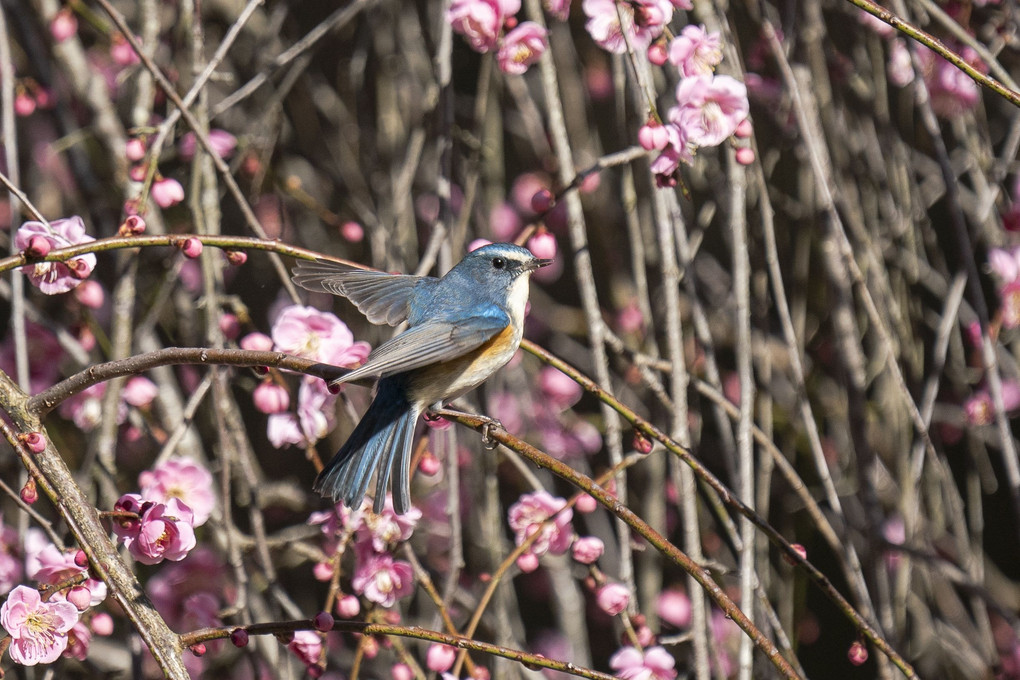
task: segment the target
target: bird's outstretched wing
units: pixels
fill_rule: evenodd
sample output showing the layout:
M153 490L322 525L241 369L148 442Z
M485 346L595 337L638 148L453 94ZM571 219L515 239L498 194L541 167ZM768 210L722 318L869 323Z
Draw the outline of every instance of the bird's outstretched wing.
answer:
M505 330L511 320L501 312L497 314L471 317L455 322L431 321L411 328L379 346L367 358L365 364L333 382L344 383L366 378L379 378L458 358L483 344Z
M348 298L369 321L375 324L397 325L406 320L409 312L409 299L416 285L429 277L406 275L396 275L377 271L361 269L348 265L321 259L312 262L300 260L294 269L292 278L295 284L311 291L328 293Z

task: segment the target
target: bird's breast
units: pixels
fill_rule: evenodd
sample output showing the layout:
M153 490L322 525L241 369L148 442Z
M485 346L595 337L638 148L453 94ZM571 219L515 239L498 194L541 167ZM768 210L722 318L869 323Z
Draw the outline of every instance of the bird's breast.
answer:
M409 377L408 396L414 401L429 406L437 402L444 402L458 397L481 383L510 360L520 345L523 329L515 330L514 325L508 325L504 330L477 348L455 359L414 370Z

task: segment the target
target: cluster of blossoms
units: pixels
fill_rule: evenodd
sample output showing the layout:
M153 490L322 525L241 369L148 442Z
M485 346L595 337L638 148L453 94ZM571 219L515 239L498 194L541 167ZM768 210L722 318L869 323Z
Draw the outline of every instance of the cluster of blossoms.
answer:
M354 593L382 607L392 607L397 600L410 594L414 586L412 567L409 563L394 558L392 552L398 544L409 539L422 515L418 508L413 507L402 516L393 511L392 498L388 493L382 513L376 514L371 509L372 501L366 498L359 509L352 510L338 503L332 510L313 513L309 518L309 524L320 526L324 539L324 552L331 559L315 566L315 577L323 581L332 578L336 560L346 549L348 540L353 542L356 564L351 580L351 587ZM349 618L356 615L360 609L356 596L338 597L337 612L342 617Z
M365 499L359 509L353 510L339 504L330 510L312 513L307 521L310 525L319 526L323 536L323 552L328 558L314 566L313 574L320 582L332 579L341 559L349 546L353 546L355 566L350 579L350 593L338 595L334 609L341 618L353 618L361 612L361 598L375 606L390 608L400 599L412 594L415 585L411 563L393 558L393 552L399 544L409 539L422 516L421 510L413 506L404 516L394 513L391 497L388 493L382 513L372 512L372 499ZM319 677L322 671L320 660L323 639L313 631L298 631L287 647L306 665L311 677ZM362 645L362 652L371 659L378 651L378 645L369 638ZM396 623L400 621L399 612L389 611L386 617L387 622ZM324 612L317 617L328 618L328 627L320 627L319 631L332 628L332 618Z
M140 475L139 480L141 492L124 494L115 505L115 510L123 514L114 522L113 530L135 559L144 564L157 564L164 560L181 561L196 546L195 527L200 526L208 520L215 503L210 472L196 462L185 459L171 459Z
M49 542L41 531L30 529L21 546L27 577L36 581L39 586L15 585L21 576L20 564L12 568L11 559L0 560L0 592L9 594L0 609L0 623L10 637L9 653L13 661L22 665L52 663L62 656L85 660L93 634L108 635L112 632L112 619L108 614L90 611L107 597L107 589L103 582L88 577L88 563L84 552L77 550L63 550ZM17 535L8 527L0 525L0 554L11 558Z
M256 333L245 336L240 343L242 348L251 350L278 351L341 367L355 367L364 361L371 349L367 343L355 340L348 326L331 313L299 305L291 305L282 309L276 318L271 330L271 337ZM298 391L297 408L295 412L290 411L290 391L272 374L254 390L253 400L257 409L269 415L267 430L269 441L279 449L289 445L310 446L330 432L335 425L334 410L336 395L330 392L325 381L307 376L302 379Z
M926 47L918 44L916 48L922 76L930 98L932 109L939 117L950 120L974 109L980 100L980 89L976 82L956 66ZM886 68L890 82L903 88L915 79L916 75L907 42L893 27L869 13L862 10L858 14L860 22L888 42L889 54ZM987 67L972 47L947 39L945 43L947 48L958 54L970 65L980 72L987 73Z
M48 224L34 221L25 222L17 231L15 237L15 246L31 260L45 257L54 249L64 248L94 241L94 238L85 233L85 226L81 217L74 216L69 218L54 220ZM96 265L96 256L90 253L70 259L65 262L49 262L41 261L27 266L21 269L29 278L32 284L48 295L63 293L73 290L84 280L90 276Z
M667 111L667 123L661 124L652 117L639 132L639 141L645 149L662 151L652 164L658 186L675 186L678 180L677 172L681 163L691 163L698 148L719 145L732 136L750 137L749 108L746 85L730 76L714 74L714 68L723 60L720 34L707 32L703 26L688 25L672 40L664 52L657 43L648 51L653 61L660 63L671 62L682 78L676 88L676 103ZM747 163L754 159L749 149L739 149L738 161Z
M447 19L455 32L463 36L474 50L481 53L497 50L497 62L500 69L509 74L522 75L530 66L538 61L548 47L546 30L537 23L529 21L519 22L516 16L521 8L521 0L453 0L447 11Z

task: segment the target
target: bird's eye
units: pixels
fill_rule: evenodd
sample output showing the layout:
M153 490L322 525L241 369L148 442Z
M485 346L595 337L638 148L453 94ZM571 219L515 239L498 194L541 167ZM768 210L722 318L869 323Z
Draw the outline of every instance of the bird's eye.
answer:
M504 269L507 265L507 261L501 257L496 257L492 259L492 264L495 269L500 270Z

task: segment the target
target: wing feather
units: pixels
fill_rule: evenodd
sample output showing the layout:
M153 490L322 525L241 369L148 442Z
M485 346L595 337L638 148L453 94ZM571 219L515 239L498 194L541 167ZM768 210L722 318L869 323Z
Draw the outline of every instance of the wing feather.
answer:
M411 328L376 348L367 358L365 364L334 382L349 382L367 378L378 378L457 358L478 347L505 329L510 322L509 318L502 314L470 317L454 324L437 321L429 322Z
M372 323L395 326L406 320L409 313L409 300L415 288L421 281L431 278L408 275L396 275L378 271L362 269L346 264L319 259L313 262L300 260L293 270L292 280L298 285L310 291L328 293L348 298Z

